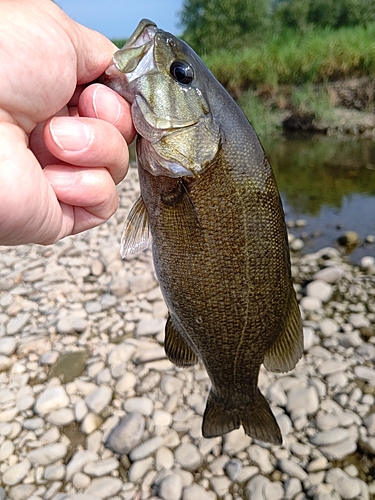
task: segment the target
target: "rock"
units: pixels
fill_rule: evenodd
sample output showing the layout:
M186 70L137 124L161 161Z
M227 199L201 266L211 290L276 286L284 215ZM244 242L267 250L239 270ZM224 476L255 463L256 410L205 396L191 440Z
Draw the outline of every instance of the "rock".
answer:
M90 451L84 450L77 450L74 454L68 463L66 469L66 480L68 481L72 478L75 473L82 471L83 467L88 463L97 461L99 458L98 454Z
M288 393L288 397L287 410L291 413L293 419L293 413L298 413L302 412L308 415L313 415L318 411L319 407L319 397L317 391L314 387L307 387L309 388L297 389L293 389Z
M15 335L22 332L23 328L26 326L29 321L31 316L30 313L21 313L14 317L9 320L6 327L6 331L8 335Z
M142 443L136 447L130 452L129 457L131 461L135 461L140 460L147 457L152 454L160 447L162 443L162 439L160 436L156 436Z
M368 270L375 266L375 261L374 257L370 256L366 256L362 258L360 262L362 268L366 270Z
M142 438L145 426L145 418L139 413L134 412L129 414L128 416L120 420L119 424L111 431L106 441L105 446L116 453L127 454L138 445Z
M347 456L356 451L357 447L355 440L351 437L347 438L349 439L330 445L324 446L319 447L319 449L327 459L332 461L335 460L340 460Z
M324 318L323 320L319 322L319 326L322 334L325 337L329 337L333 334L337 332L339 328L337 322L332 319L328 318Z
M191 484L191 485L184 488L183 491L182 500L212 500L212 498L209 494L201 485L197 484Z
M93 477L97 477L104 476L119 468L119 462L114 456L109 458L87 463L83 468L83 472L89 476Z
M159 497L164 500L180 500L182 493L182 484L181 475L173 473L164 478L161 482L159 486Z
M2 481L4 485L11 486L15 485L21 482L25 478L31 467L30 460L23 460L5 469L2 475Z
M270 453L268 450L257 445L251 445L248 449L248 454L251 462L258 466L261 472L265 474L270 474L274 471L274 467L271 463L270 458Z
M214 476L211 480L210 482L213 490L216 494L218 497L222 497L228 493L231 482L229 478L225 476Z
M234 482L237 480L240 475L242 468L242 464L241 460L240 460L236 458L229 460L225 465L225 471L231 481Z
M354 313L356 314L351 314L349 317L349 321L353 326L354 328L358 329L364 327L369 327L371 324L369 320L363 315L358 313Z
M27 456L28 460L34 465L48 465L52 464L65 457L68 450L66 445L62 443L55 443L38 448L29 452Z
M0 354L0 372L5 371L6 371L11 367L13 363L11 359L7 356Z
M190 471L194 471L202 464L203 458L197 447L190 443L183 443L175 450L174 454L176 462L180 464L183 469Z
M84 434L88 435L90 434L100 427L103 422L103 420L99 415L92 413L87 413L83 420L82 421L81 426L81 430Z
M74 422L74 413L72 409L68 408L63 408L50 413L46 419L49 422L58 427L63 427L68 425Z
M164 446L161 446L157 451L155 461L155 466L157 471L159 471L163 469L172 469L174 464L174 456L172 451L168 448Z
M269 479L265 477L260 475L256 475L249 481L245 488L245 496L247 500L266 500L265 492L266 488L270 483Z
M15 352L16 348L16 339L12 337L0 337L0 354L6 356L10 356Z
M49 413L60 408L64 408L68 405L70 401L68 396L61 385L49 387L42 392L39 397L38 397L34 406L34 410L37 414L42 415Z
M338 468L333 468L327 472L326 477L326 482L333 485L335 490L340 494L342 499L345 500L357 499L361 493L361 489L360 482L356 479L352 478L345 473L342 469Z
M301 481L305 481L303 480L307 479L307 474L305 470L303 470L301 466L291 460L285 459L281 459L283 460L280 460L278 465L279 465L280 470L285 473L290 477L294 477L300 480Z
M314 297L319 299L323 302L327 302L331 298L333 290L331 285L326 282L322 280L316 280L309 283L306 287L306 293L308 297Z
M112 399L113 393L112 389L109 387L104 385L99 387L88 395L86 396L85 401L86 405L90 411L98 415L102 413L103 411L109 404Z
M300 301L300 306L301 306L303 310L310 312L319 311L322 307L322 302L319 298L315 297L305 296Z
M93 479L89 487L85 491L85 495L92 495L98 498L103 499L112 499L122 488L123 483L121 479L107 476L105 477L97 478Z
M124 409L129 413L134 412L138 412L145 416L150 416L152 413L154 405L152 400L146 397L133 397L135 398L130 398L125 401L124 405Z
M320 280L330 284L335 283L343 277L344 273L344 271L342 267L336 266L329 266L315 273L312 277L315 280Z
M128 477L129 481L133 482L137 482L141 480L149 470L153 464L154 461L152 457L148 457L148 458L134 462L131 466L128 473Z
M165 318L145 318L140 321L137 326L136 332L137 336L154 335L164 330L165 324Z
M239 428L223 436L223 452L229 455L233 455L243 450L251 444L251 438L245 434L243 429Z
M287 479L285 482L285 500L291 500L295 499L298 493L302 492L302 485L300 480L294 477L293 478Z

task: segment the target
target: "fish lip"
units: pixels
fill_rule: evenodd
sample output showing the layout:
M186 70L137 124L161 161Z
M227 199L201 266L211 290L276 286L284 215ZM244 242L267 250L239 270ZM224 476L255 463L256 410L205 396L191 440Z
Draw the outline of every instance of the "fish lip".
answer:
M153 22L147 19L142 19L133 33L129 38L122 49L139 47L146 44L150 42L154 39L157 29L157 25Z

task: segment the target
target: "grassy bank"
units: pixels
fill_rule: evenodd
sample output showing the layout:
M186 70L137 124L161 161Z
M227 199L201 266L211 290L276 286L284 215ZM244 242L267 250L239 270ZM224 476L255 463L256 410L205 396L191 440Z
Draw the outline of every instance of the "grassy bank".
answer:
M204 61L216 76L232 95L239 97L246 89L262 86L272 89L280 85L299 85L305 83L319 83L330 80L371 75L375 75L375 23L366 27L360 26L340 29L336 31L328 30L312 30L304 35L300 35L292 31L286 32L281 36L271 38L266 42L256 47L249 47L235 53L221 52L203 57Z

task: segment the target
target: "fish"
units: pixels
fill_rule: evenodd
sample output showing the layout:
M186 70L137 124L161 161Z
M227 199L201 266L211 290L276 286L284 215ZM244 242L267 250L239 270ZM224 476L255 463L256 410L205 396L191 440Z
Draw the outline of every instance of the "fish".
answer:
M137 132L136 151L141 195L127 217L121 244L122 257L145 249L151 244L155 270L168 310L164 346L167 358L179 367L188 367L202 361L211 382L202 424L202 435L207 438L223 435L242 426L246 434L255 439L279 445L283 442L280 429L267 401L258 388L258 378L261 365L274 372L289 372L303 355L302 322L292 280L290 259L283 207L272 169L256 134L243 112L194 51L184 41L161 29L150 20L143 19L122 49L114 53L113 62L99 80L131 102L132 118Z

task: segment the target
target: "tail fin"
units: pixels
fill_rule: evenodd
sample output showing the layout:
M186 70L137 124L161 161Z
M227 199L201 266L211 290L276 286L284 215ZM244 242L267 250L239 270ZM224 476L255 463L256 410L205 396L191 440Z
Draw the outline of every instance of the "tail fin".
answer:
M218 405L215 400L215 396L210 392L203 418L202 433L205 438L209 438L219 436L238 428L242 424L247 435L259 440L279 445L283 442L279 427L267 401L258 389L258 392L252 408L244 409L243 408L230 410L225 409L222 405Z

